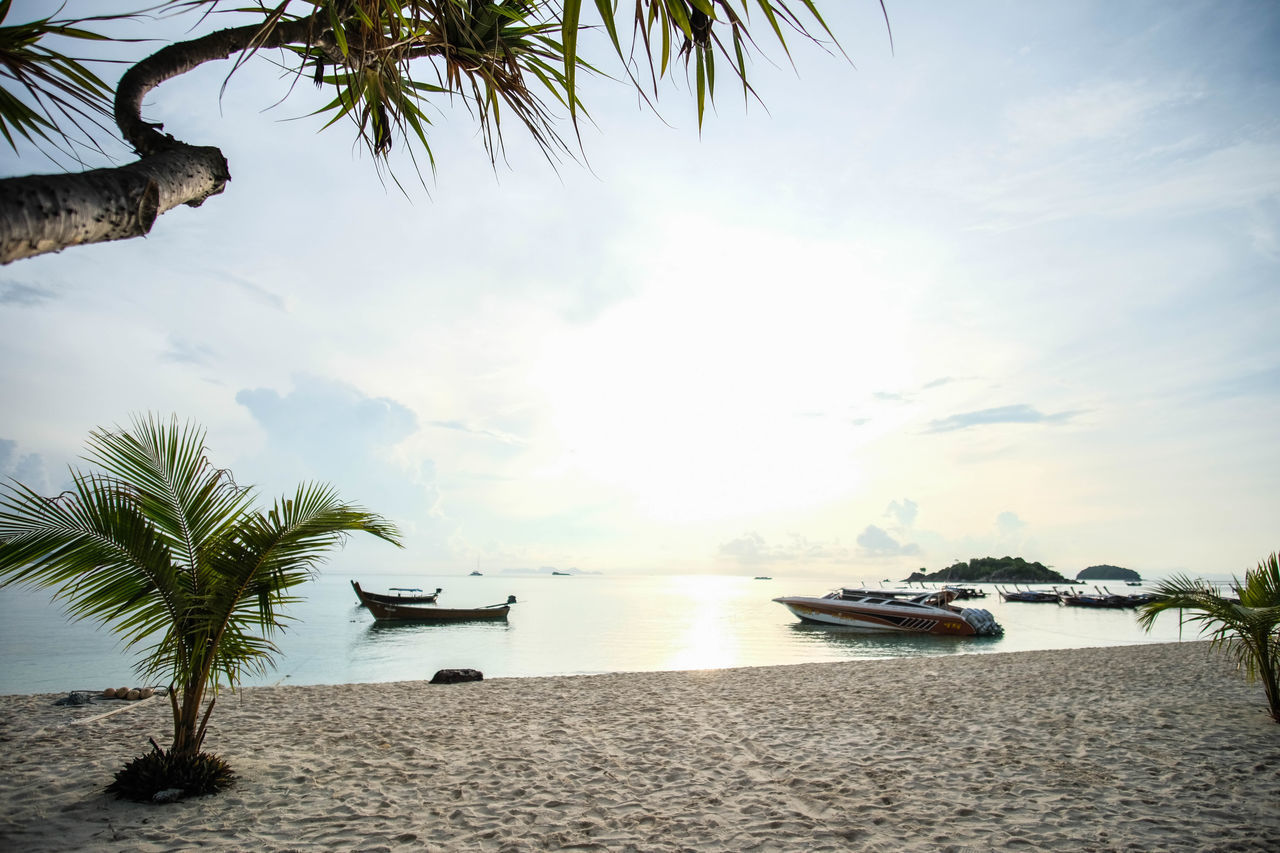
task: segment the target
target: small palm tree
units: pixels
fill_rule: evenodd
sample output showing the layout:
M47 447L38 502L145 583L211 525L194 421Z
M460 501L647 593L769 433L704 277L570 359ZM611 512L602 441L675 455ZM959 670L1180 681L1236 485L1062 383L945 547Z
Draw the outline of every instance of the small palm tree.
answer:
M1149 631L1159 613L1172 609L1189 612L1183 618L1211 630L1211 643L1228 651L1250 681L1262 680L1272 718L1280 723L1280 558L1274 553L1253 569L1246 571L1243 583L1234 579L1230 587L1235 597L1224 596L1204 583L1179 575L1162 582L1155 589L1156 599L1139 607L1139 624Z
M245 672L265 672L277 650L269 636L284 624L276 609L296 600L289 591L309 579L318 562L351 531L362 531L399 545L397 528L379 516L342 502L328 485L302 484L293 498L282 498L266 513L252 508L253 491L237 487L228 472L209 464L201 428L151 416L133 418L133 430L93 431L85 458L101 467L99 474L72 470L73 488L55 498L45 498L18 482L0 485L0 583L56 589L72 616L101 620L123 636L126 647L143 647L137 670L141 676L167 678L175 732L168 753L156 746L151 763L137 768L150 792L130 790L119 773L112 789L123 795L149 799L155 791L184 786L173 781L192 778L191 768L213 757L200 752L219 685L234 687ZM230 777L225 777L189 794L221 788Z

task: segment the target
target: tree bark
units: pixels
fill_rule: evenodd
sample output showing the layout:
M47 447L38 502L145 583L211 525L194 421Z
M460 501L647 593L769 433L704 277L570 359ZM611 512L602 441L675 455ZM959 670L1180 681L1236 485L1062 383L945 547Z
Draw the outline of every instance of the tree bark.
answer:
M169 45L130 68L121 79L115 98L115 118L124 138L142 158L121 167L98 169L76 174L26 176L0 180L0 265L73 246L147 235L158 216L180 204L198 206L208 197L222 192L230 176L227 161L218 148L191 146L159 131L160 126L142 121L141 107L144 96L161 83L210 61L221 60L246 51L315 41L320 30L312 18L277 23L267 31L257 25L227 29L193 40Z
M27 176L0 181L0 264L80 245L145 236L159 215L180 204L199 205L210 195L221 193L230 176L225 158L217 148L191 146L179 143L170 149L121 167L71 174Z

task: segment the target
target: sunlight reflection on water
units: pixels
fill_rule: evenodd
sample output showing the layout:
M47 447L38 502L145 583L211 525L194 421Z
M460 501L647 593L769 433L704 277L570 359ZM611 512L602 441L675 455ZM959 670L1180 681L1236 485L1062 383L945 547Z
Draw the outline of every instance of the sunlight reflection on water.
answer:
M282 653L278 667L265 675L245 678L245 684L318 684L429 679L440 668L476 668L489 677L504 677L754 666L888 657L966 654L1178 641L1177 615L1164 616L1149 635L1138 628L1133 611L1071 608L1050 604L1004 603L989 585L987 599L960 603L989 609L1006 630L1000 638L952 638L909 635L871 635L802 624L772 598L787 594L819 595L841 584L838 578L757 579L727 576L547 576L510 575L409 577L366 574L358 578L371 591L394 586L443 587L441 606L470 607L500 602L513 593L518 599L507 622L379 625L356 602L346 576L329 574L304 587L306 599L288 611L297 619L277 641ZM121 651L115 636L88 623L70 623L46 593L4 588L0 593L0 647L7 659L0 676L0 693L54 692L134 682L131 665L136 656ZM1193 640L1196 632L1186 628L1182 637Z

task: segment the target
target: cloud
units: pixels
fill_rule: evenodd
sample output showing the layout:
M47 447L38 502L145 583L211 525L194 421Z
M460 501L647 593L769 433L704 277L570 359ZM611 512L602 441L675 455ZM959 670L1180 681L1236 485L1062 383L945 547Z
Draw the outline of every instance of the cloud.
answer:
M299 481L317 480L333 484L344 499L354 501L397 522L408 531L418 524L432 526L439 517L439 494L434 463L431 459L406 459L397 446L417 430L416 416L406 406L388 398L374 398L344 383L308 375L295 376L293 390L286 394L265 388L240 390L235 400L246 408L266 433L266 445L260 458L252 461L255 479L265 475L273 491L291 493ZM435 529L433 541L438 547L448 533Z
M318 461L349 454L365 452L372 447L395 445L417 429L416 417L408 408L388 398L372 398L343 383L307 375L295 376L295 390L284 396L271 389L246 389L237 393L236 401L247 408L266 430L270 441L288 448L293 454Z
M443 421L430 421L426 425L437 428L457 431L472 435L493 439L504 444L519 446L527 446L528 442L522 438L502 431L475 427L456 420L445 420Z
M162 360L169 362L202 366L210 366L215 360L215 353L211 348L190 341L178 339L171 336L168 343L168 348L161 356Z
M1018 536L1027 526L1026 522L1022 521L1016 514L1010 511L1003 511L997 517L996 522L996 526L1001 536Z
M918 504L914 501L904 498L901 503L894 501L888 507L886 514L894 518L900 527L911 528L918 514Z
M6 480L13 479L42 495L50 496L49 483L42 457L35 453L19 454L17 442L6 439L0 439L0 479Z
M217 278L223 279L241 290L257 301L274 309L283 312L287 312L287 306L285 300L278 293L232 273L222 270L211 270L210 275Z
M718 549L718 555L745 565L803 563L807 565L823 561L836 561L848 558L848 551L837 542L831 543L812 541L801 535L792 533L786 543L771 545L756 531L748 531L742 536L721 544Z
M891 557L917 555L922 551L916 543L900 543L883 529L874 525L868 525L858 536L856 540L860 548L860 555L867 557Z
M1273 399L1280 393L1280 366L1270 366L1255 370L1245 370L1238 373L1222 375L1210 386L1195 389L1187 395L1188 399L1200 402L1256 398L1260 400Z
M57 294L51 289L36 285L30 285L17 282L6 281L0 283L0 305L12 305L24 307L33 307L54 300Z
M1042 424L1057 424L1066 423L1080 413L1069 411L1050 414L1045 414L1026 404L1017 404L962 413L931 421L925 432L934 433L962 430L972 427L1011 423Z
M758 533L749 532L738 538L721 544L718 550L719 556L732 558L744 563L756 563L767 562L774 558L769 555L769 550L763 538Z
M1203 96L1200 90L1157 87L1144 80L1127 81L1112 80L1088 83L1067 91L1061 91L1015 103L1006 112L1009 134L1014 142L1033 149L1124 138L1137 133L1152 114L1172 106L1193 102Z

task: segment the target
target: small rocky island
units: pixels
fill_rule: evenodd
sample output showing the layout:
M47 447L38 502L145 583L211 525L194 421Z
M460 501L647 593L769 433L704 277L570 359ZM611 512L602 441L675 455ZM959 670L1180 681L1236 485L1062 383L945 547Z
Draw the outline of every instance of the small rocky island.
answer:
M1081 570L1076 577L1078 581L1110 581L1141 582L1141 577L1138 572L1125 568L1109 565L1096 565Z
M1006 556L999 558L991 557L975 558L965 562L958 562L948 567L928 574L924 568L912 573L905 581L910 582L955 582L1056 583L1069 584L1074 582L1039 562L1028 562L1023 558Z

